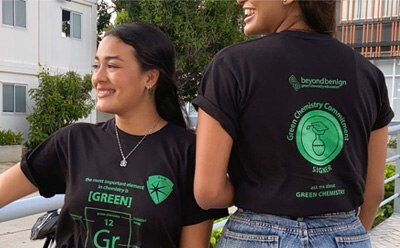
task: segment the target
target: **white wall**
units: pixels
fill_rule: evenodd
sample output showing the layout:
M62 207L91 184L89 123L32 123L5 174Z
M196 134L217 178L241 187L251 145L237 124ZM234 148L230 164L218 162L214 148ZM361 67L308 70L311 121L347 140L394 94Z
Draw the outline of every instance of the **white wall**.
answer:
M37 23L38 15L38 6L36 1L26 1L26 7L27 11L26 16L26 28L14 27L2 24L2 11L0 11L0 32L1 36L0 43L1 47L0 52L0 70L5 71L18 73L35 72L38 59L38 21ZM0 9L2 9L1 2L0 4Z
M3 90L2 83L11 83L25 86L27 87L27 91L33 87L36 87L38 83L38 79L34 74L24 73L19 74L0 71L0 129L7 129L18 130L24 134L24 138L26 138L27 132L29 127L29 123L26 120L27 115L31 112L33 103L27 96L27 113L10 113L2 112L3 106L3 101L1 100L3 95Z
M400 121L400 59L377 59L371 61L384 73L387 87L388 89L388 94L390 102L392 108L395 113L395 118L394 116L393 121Z
M51 73L63 73L70 70L75 71L82 75L90 73L93 59L95 55L96 47L96 19L97 11L96 0L26 0L26 28L14 27L2 24L2 5L0 0L0 129L12 129L20 131L26 135L30 124L26 121L26 117L32 109L33 103L27 94L27 113L6 113L2 112L3 106L2 95L2 83L12 83L26 85L28 90L38 86L38 80L36 76L40 69L39 64L49 68ZM67 38L63 38L61 34L62 9L68 10L82 14L81 25L81 39ZM83 121L96 122L96 115L94 110L93 114Z
M41 1L40 12L45 14L40 15L40 42L39 46L40 52L40 59L41 63L48 66L53 71L65 72L71 70L76 71L83 75L84 74L90 73L93 59L95 55L96 45L96 6L86 1L75 1L54 0L50 1ZM70 37L64 38L61 34L61 17L62 9L79 13L82 15L81 25L81 39L72 38Z
M25 85L28 91L31 87L36 87L38 81L36 76L38 67L37 65L39 60L38 49L39 38L38 27L38 6L36 1L27 1L26 4L27 11L26 18L26 28L13 27L2 24L2 11L0 11L0 68L0 128L17 130L26 133L28 129L28 123L25 118L31 109L32 102L27 97L27 109L28 113L2 113L3 105L2 97L3 95L1 83L11 83ZM0 10L2 9L1 3L0 5Z

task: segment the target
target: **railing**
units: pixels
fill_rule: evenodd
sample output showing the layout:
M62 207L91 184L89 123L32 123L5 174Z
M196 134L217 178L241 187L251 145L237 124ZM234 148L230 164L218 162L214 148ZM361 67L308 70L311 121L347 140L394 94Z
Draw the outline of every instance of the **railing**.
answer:
M400 213L400 179L399 181L400 173L400 143L399 145L400 139L400 124L395 124L397 125L393 125L389 126L389 136L395 139L397 143L397 147L395 148L394 153L386 159L386 163L389 164L394 164L396 168L396 173L392 177L388 178L384 181L386 185L388 183L395 181L394 194L385 199L381 202L380 207L381 207L387 204L392 201L394 201L393 207L394 206L393 212L396 213Z
M64 199L64 195L58 195L51 198L45 198L37 196L16 201L0 209L0 223L7 221L53 210L62 207ZM387 198L381 202L380 206L383 206L390 202L394 200L394 213L400 213L400 179L399 181L400 173L400 124L398 124L389 126L389 135L396 138L397 142L397 147L395 151L393 156L388 157L386 161L388 163L394 163L396 166L396 174L393 176L385 180L385 184L390 182L395 181L395 190L393 195ZM214 230L218 229L224 226L227 220L224 220L214 224L213 229Z
M46 198L39 196L35 196L27 198L22 199L14 202L0 209L0 223L3 222L28 216L40 213L43 213L52 210L57 209L62 207L64 202L64 195L57 195L50 198Z

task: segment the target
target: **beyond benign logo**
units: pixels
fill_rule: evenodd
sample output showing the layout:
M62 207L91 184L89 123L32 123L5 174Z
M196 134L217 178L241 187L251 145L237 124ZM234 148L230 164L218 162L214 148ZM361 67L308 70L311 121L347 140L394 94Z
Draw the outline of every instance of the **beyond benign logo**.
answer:
M302 88L312 88L333 89L338 89L342 87L347 85L347 81L346 80L336 79L328 79L324 77L320 78L305 78L302 76L300 77L300 81L293 75L291 75L288 80L291 85L296 92Z

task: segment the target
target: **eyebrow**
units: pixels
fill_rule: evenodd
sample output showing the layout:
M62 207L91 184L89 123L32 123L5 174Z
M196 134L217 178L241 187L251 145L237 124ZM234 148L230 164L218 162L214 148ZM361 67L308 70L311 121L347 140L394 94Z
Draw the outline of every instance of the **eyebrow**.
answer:
M124 60L118 56L107 56L103 58L105 59L104 60L108 61L113 60L118 60L123 62ZM100 60L101 59L97 56L96 55L94 59L96 60Z

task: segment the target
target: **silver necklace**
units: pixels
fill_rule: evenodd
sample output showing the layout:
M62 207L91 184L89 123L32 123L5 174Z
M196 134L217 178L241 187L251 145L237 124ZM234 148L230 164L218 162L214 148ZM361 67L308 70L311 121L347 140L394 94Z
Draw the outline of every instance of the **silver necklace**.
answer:
M118 145L122 159L120 162L120 166L122 167L126 167L127 165L127 160L130 155L135 151L144 140L152 131L157 125L159 121L160 120L158 120L153 127L149 129L149 130L139 141L127 155L125 156L123 152L119 136L117 128L117 126L115 123L115 132L118 144Z

